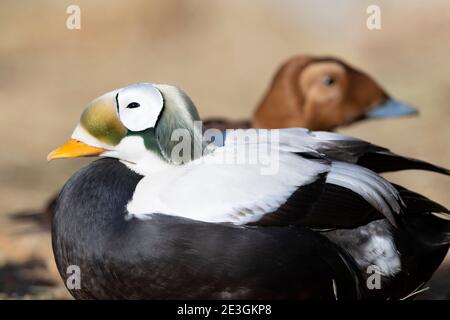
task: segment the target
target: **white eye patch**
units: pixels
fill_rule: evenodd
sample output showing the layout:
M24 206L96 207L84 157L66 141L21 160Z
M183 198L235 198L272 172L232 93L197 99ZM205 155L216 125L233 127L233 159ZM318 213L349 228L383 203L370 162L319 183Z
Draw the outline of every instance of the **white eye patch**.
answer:
M137 84L131 85L119 91L116 98L117 102L119 117L125 127L132 131L141 131L155 126L159 115L163 107L163 98L159 90L152 85L147 83L143 83L141 84Z

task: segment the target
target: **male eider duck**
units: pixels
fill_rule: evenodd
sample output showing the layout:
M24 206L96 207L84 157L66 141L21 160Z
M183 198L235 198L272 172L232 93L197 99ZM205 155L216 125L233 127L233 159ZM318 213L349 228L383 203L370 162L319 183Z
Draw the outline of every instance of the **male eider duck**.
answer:
M267 91L257 106L251 120L233 120L218 118L207 119L203 122L204 128L216 128L222 130L237 128L278 128L301 127L313 130L330 130L366 119L400 117L418 113L413 107L393 99L369 74L355 68L338 58L317 56L298 55L285 61L275 75ZM31 220L36 222L44 228L49 229L53 217L56 194L44 206L41 210L25 212L14 214L14 218L18 220Z
M170 85L140 83L112 91L93 101L84 112L69 142L50 153L48 159L68 158L82 156L102 156L70 178L59 195L52 227L53 250L60 275L67 280L69 267L78 265L81 274L79 287L67 287L75 298L84 299L354 299L370 297L367 287L367 267L372 266L384 276L379 291L383 297L391 297L389 289L395 281L420 281L400 274L406 262L396 249L395 229L410 238L412 246L418 246L423 258L434 250L447 251L449 239L450 222L432 214L448 215L447 209L417 194L392 184L377 174L395 165L397 169L414 167L449 174L448 170L420 161L395 155L388 150L354 138L327 132L315 132L299 128L272 130L227 130L224 136L218 129L203 132L194 103L179 89Z

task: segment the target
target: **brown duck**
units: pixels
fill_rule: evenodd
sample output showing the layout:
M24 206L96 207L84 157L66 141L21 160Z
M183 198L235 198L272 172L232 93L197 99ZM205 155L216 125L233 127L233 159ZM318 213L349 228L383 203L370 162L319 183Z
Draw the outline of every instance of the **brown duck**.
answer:
M267 91L255 111L251 120L231 121L217 118L205 121L205 126L222 129L231 128L244 128L248 127L265 128L302 127L314 130L333 130L340 126L344 126L360 120L371 118L398 117L417 113L415 109L403 103L396 101L374 80L366 73L351 66L339 59L331 57L319 57L300 55L287 60L279 69L275 75Z

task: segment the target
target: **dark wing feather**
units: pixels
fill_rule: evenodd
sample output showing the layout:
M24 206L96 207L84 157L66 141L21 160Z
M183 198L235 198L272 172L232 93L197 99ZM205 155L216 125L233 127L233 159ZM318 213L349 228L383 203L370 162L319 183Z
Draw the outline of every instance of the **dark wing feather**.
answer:
M395 154L390 152L369 152L363 154L358 158L357 163L358 164L379 173L383 172L387 172L403 170L420 170L436 172L441 174L450 175L450 171L448 169L438 166L432 164L424 161L412 158L404 157Z
M401 222L407 230L417 238L425 242L429 245L436 246L446 245L450 244L450 220L436 216L430 213L441 213L448 216L449 210L443 206L423 196L398 185L393 185L396 187L405 203L407 208L405 215L401 217Z
M275 211L264 215L262 219L254 223L257 225L300 225L315 228L324 228L328 229L341 228L353 228L384 217L362 197L349 189L325 182L327 176L323 175L311 184L300 187L290 196L286 202Z
M316 150L324 154L331 159L353 163L360 165L378 173L394 171L415 169L435 172L447 175L450 175L450 170L421 160L401 156L391 152L389 149L375 145L365 141L328 132L311 132L312 137L315 137L319 142Z

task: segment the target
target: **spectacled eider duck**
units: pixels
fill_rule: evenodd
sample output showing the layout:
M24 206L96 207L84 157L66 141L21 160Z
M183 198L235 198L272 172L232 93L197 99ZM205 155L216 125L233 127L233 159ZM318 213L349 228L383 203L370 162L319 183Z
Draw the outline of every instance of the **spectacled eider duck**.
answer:
M228 120L221 118L213 118L203 121L204 128L216 128L222 130L240 128L278 128L301 127L313 130L330 130L366 119L398 117L412 115L418 112L412 107L394 99L369 75L363 71L357 69L338 58L319 56L297 55L284 62L275 75L267 91L256 108L251 120ZM13 218L20 220L31 220L36 222L47 230L50 226L53 217L56 194L45 205L43 210L30 211L13 214Z
M107 158L93 162L70 178L59 195L52 230L55 259L61 276L66 279L68 266L77 265L81 271L81 289L69 289L74 298L194 299L207 298L252 299L259 298L293 298L306 299L363 298L368 295L365 274L367 264L389 271L389 280L395 282L403 264L391 230L398 230L423 247L423 252L438 247L448 250L450 222L431 213L449 214L447 209L419 195L394 185L375 173L390 169L417 168L448 174L447 170L424 162L395 155L388 150L357 139L329 132L314 132L300 128L273 130L247 130L227 131L223 142L220 131L210 133L208 145L194 122L200 118L192 101L174 86L142 83L112 91L93 101L83 113L70 141L49 154L49 159L99 155ZM359 248L351 245L349 236L366 238L371 247ZM359 230L372 224L380 230L378 234ZM180 149L180 137L188 137L188 147ZM257 154L259 159L244 159L246 154ZM383 286L380 292L390 296Z

